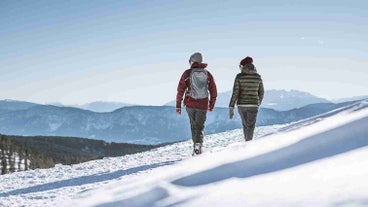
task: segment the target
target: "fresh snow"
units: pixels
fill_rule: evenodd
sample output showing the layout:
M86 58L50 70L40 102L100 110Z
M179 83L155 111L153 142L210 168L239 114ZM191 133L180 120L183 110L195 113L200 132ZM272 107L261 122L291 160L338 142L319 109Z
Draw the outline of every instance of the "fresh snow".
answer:
M93 161L70 166L59 165L50 169L41 169L4 175L0 175L0 206L96 206L100 207L117 206L282 206L368 206L368 184L366 177L368 173L368 102L362 102L356 105L287 125L262 127L257 128L255 141L245 143L240 129L214 135L206 136L202 155L191 157L191 141L178 143L142 153Z
M46 169L40 169L3 175L0 175L0 206L8 207L25 206L64 206L59 203L71 199L80 193L87 190L99 188L104 185L110 183L114 183L120 180L128 181L134 177L147 174L154 169L164 166L173 164L179 161L192 158L191 154L192 146L191 141L186 141L163 147L146 152L112 158L107 158L69 166L57 164L54 168ZM242 130L239 129L214 135L206 136L205 144L203 150L207 153L219 151L234 143L243 143ZM257 137L274 132L283 125L270 126L257 128L255 134Z

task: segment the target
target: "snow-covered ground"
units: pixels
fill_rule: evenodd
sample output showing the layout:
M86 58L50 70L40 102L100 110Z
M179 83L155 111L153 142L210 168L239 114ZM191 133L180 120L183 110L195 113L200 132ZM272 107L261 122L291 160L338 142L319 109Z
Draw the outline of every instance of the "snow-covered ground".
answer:
M100 207L121 206L288 206L368 206L368 159L368 102L362 102L353 106L284 126L257 127L255 140L247 143L243 141L242 130L234 130L206 137L204 152L201 156L191 157L191 141L174 144L143 153L93 161L71 166L58 165L54 168L14 173L0 176L0 206L96 206Z
M112 158L106 158L99 160L68 166L64 165L57 165L56 167L48 169L40 169L3 175L0 175L0 206L8 207L19 206L60 206L61 201L69 200L84 191L101 187L107 184L121 181L126 182L136 177L143 176L151 173L153 169L171 165L180 161L188 159L192 159L192 145L190 140L159 148L146 152ZM242 130L239 129L214 135L206 136L205 144L203 149L205 153L210 153L219 151L234 143L243 143ZM259 137L277 131L282 125L269 126L257 128L255 136Z

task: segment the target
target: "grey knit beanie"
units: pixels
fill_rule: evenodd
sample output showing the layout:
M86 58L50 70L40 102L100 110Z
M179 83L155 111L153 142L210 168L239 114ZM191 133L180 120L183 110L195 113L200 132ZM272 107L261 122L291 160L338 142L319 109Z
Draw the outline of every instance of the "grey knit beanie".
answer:
M200 63L202 63L203 59L202 54L198 52L195 53L190 56L189 62L190 61Z

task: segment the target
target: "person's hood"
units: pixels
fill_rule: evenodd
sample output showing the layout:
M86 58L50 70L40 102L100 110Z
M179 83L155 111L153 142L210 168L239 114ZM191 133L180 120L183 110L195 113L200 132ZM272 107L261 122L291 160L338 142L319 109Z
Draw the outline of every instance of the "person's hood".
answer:
M207 64L206 63L202 63L194 62L191 66L191 68L203 68L203 69L207 67Z
M257 73L256 67L251 63L248 63L244 65L242 71L242 73Z

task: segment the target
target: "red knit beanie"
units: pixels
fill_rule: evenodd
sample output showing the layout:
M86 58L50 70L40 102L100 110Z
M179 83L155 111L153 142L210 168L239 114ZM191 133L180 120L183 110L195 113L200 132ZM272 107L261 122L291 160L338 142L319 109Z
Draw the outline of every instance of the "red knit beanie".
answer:
M247 57L242 60L241 59L240 65L244 65L243 66L249 63L253 63L253 61L252 57L248 56Z

